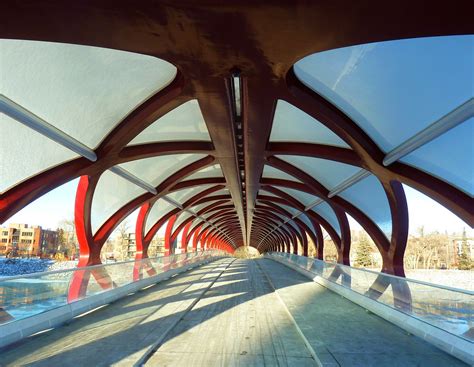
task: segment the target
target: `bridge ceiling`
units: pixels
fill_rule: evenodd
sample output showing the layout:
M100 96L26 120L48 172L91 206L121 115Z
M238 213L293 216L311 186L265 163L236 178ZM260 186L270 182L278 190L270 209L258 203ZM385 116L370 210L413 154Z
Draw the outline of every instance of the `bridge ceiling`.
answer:
M373 238L389 267L401 261L408 231L408 212L402 184L408 184L439 202L472 226L474 97L474 30L469 1L450 4L371 3L282 1L277 4L252 4L242 1L201 5L192 1L182 5L159 1L113 2L113 14L106 1L84 6L54 1L33 3L15 2L0 6L0 112L0 223L45 193L74 178L84 176L80 211L84 232L91 242L101 243L130 212L141 209L144 236L151 236L175 214L172 231L214 232L236 247L246 244L265 250L269 236L283 242L307 232L314 240L324 227L339 246L342 262L346 262L351 239L347 215L354 217Z

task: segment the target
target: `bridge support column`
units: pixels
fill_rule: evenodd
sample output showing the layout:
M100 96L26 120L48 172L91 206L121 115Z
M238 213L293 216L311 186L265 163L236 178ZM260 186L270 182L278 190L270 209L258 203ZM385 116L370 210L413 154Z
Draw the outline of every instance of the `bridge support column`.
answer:
M181 239L181 246L182 252L186 253L188 249L188 235L192 222L190 222L184 227Z
M165 232L165 236L164 240L165 240L164 244L165 250L165 254L163 255L167 256L173 253L174 253L174 247L173 249L174 242L172 238L172 231L174 224L177 220L177 216L173 215L168 221L167 226Z

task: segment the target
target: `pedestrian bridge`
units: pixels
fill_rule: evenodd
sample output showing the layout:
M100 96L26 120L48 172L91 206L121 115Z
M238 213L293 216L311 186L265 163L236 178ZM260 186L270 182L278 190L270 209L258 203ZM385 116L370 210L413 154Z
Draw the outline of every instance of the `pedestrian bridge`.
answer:
M57 366L108 366L113 365L192 366L394 366L463 366L473 362L472 294L413 281L294 255L275 253L253 260L225 257L218 253L176 257L148 259L146 264L120 263L82 269L13 277L0 283L3 294L11 294L9 300L4 297L5 311L12 317L0 326L0 339L5 346L0 351L0 365ZM39 286L49 282L48 292Z
M52 251L77 251L78 269L2 280L0 312L1 364L8 365L273 365L430 365L451 366L472 361L473 315L472 293L405 280L404 258L410 226L406 186L442 205L467 226L474 226L472 137L474 125L472 0L444 2L328 1L171 1L165 0L72 2L52 1L3 1L0 11L0 224L15 220L43 200L51 200L36 213L35 223L58 214L74 217L73 240L58 247L51 239ZM350 268L353 223L358 223L372 239L381 262L381 274ZM102 265L105 244L128 219L133 227L133 261ZM0 254L44 256L50 253L46 239L35 242L3 229ZM264 258L236 261L235 251L251 246ZM337 264L324 263L328 243L334 245ZM470 267L467 243L456 253ZM159 258L149 249L158 244L158 232L164 239Z

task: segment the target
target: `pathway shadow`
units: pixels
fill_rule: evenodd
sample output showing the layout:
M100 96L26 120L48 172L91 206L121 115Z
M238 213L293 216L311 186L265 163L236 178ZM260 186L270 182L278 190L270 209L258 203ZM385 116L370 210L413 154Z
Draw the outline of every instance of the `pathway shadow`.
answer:
M172 288L174 284L168 284L181 277L176 277L162 283L163 287L157 286L139 292L124 299L119 300L112 305L81 318L75 320L47 334L34 336L0 351L4 364L14 363L17 357L28 355L33 356L34 361L21 365L32 366L73 366L82 365L99 366L112 365L128 358L135 353L144 351L178 318L182 318L186 312L182 311L162 317L156 318L151 316L165 306L193 299L201 292L197 290L187 291L188 287L205 280L201 279L194 281L190 280L184 283L177 282L176 287L186 287L177 294L138 304L140 298L150 293ZM252 282L252 273L244 271L246 266L237 265L217 280L212 288L200 300L207 300L198 308L192 310L185 316L190 318L199 315L202 323L240 304L251 301L255 298L255 291L250 287L238 287L235 283ZM150 308L150 312L137 316L136 312L144 308ZM258 296L272 292L268 289ZM189 328L183 328L180 333L186 332ZM209 301L216 297L216 302ZM97 327L86 327L91 324ZM115 321L110 320L113 316ZM51 348L55 349L52 353Z

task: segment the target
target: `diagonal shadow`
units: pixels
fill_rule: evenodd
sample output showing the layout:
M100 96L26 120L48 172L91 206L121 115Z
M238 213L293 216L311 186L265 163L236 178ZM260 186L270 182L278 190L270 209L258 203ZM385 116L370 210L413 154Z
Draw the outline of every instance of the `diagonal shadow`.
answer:
M164 307L173 303L188 301L197 295L199 291L187 291L185 287L177 294L135 305L132 304L148 294L154 293L148 289L128 297L127 301L121 300L117 301L113 306L99 310L92 314L76 320L65 326L44 335L40 335L18 344L13 350L2 352L2 358L6 364L14 362L17 356L36 355L35 360L22 365L34 366L99 365L108 365L119 362L136 353L144 350L149 347L170 324L177 318L183 318L185 311L179 311L159 318L152 317ZM255 281L254 276L251 272L224 272L225 280L220 279L222 284L216 284L203 296L202 300L211 299L217 295L224 295L225 299L209 303L197 309L192 309L186 317L200 316L202 323L240 304L251 301L257 297L273 292L268 287L256 292L251 285ZM150 308L150 311L138 316L133 313L144 308ZM97 331L87 327L91 323L97 326ZM182 333L186 332L189 328L183 328L175 337ZM197 283L189 279L189 287ZM101 362L101 357L106 356L106 362ZM165 287L172 287L172 284L166 284ZM246 265L239 268L245 269ZM116 321L112 320L115 316ZM51 348L55 349L52 353Z

